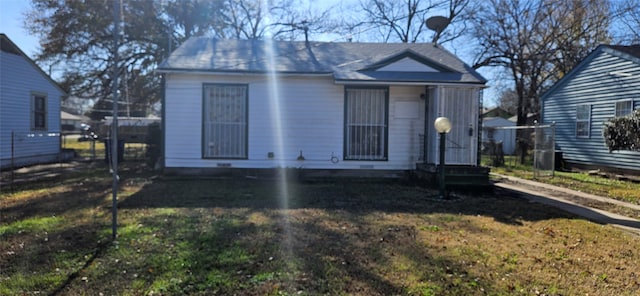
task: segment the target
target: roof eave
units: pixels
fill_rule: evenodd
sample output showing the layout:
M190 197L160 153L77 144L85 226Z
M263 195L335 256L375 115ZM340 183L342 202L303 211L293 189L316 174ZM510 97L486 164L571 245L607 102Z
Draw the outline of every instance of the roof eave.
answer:
M156 71L160 73L165 73L169 74L173 73L190 74L215 75L247 76L259 76L270 75L275 74L279 76L333 76L334 72L305 72L283 71L269 72L271 71L250 71L228 70L212 70L200 69L178 68L158 68Z
M348 79L336 79L334 84L347 85L384 85L419 86L463 86L470 87L489 88L485 83L477 82L462 82L440 81L412 81L390 80L370 80Z

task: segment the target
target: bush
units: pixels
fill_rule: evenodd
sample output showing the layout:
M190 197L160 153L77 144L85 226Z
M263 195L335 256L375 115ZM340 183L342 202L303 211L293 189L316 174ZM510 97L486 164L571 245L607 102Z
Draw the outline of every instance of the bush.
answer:
M610 152L618 150L623 150L640 151L640 108L627 116L614 118L605 123L603 130L603 135L606 144Z

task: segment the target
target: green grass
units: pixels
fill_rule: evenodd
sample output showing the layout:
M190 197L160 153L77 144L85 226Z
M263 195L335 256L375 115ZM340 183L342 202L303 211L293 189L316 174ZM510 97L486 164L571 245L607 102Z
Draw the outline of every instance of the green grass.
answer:
M640 183L612 179L597 175L590 175L586 172L565 172L555 171L553 177L544 177L534 178L532 163L519 164L513 156L506 156L505 161L506 165L499 167L492 167L491 172L499 174L508 175L550 184L583 192L612 198L636 204L640 204ZM490 161L485 157L482 164L488 165Z
M490 193L469 195L458 201L441 202L425 199L436 190L392 182L336 180L287 183L286 194L276 179L172 178L155 176L137 163L125 162L122 166L119 207L117 241L111 241L110 177L104 167L94 167L85 174L68 176L61 181L23 187L24 191L0 194L0 295L42 294L77 295L326 295L582 295L637 295L640 287L634 266L640 266L640 238L610 226L595 224L552 208L510 196L496 196ZM289 197L289 208L282 210L280 198Z
M16 221L7 225L0 225L0 235L8 235L22 233L46 233L48 229L53 229L61 222L61 218L53 216L54 217L34 217L22 220Z

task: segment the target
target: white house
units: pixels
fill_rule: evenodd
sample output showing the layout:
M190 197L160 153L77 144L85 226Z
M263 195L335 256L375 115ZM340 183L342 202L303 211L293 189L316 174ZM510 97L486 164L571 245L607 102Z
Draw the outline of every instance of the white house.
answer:
M55 161L60 155L61 150L60 145L61 114L60 109L61 98L65 95L64 91L9 39L5 34L0 34L0 167L29 165L37 163Z
M485 117L483 120L482 131L483 129L482 139L485 143L491 140L495 141L497 143L502 143L502 150L505 155L513 155L516 148L516 129L509 129L509 127L516 127L516 122L500 117Z
M60 112L61 124L61 128L63 132L72 133L79 133L82 128L82 124L88 122L88 120L84 119L82 116L69 113L70 112L62 111Z
M163 122L164 140L164 165L166 170L231 168L266 168L289 167L308 169L367 170L410 170L438 163L438 135L432 126L436 117L447 116L454 125L447 138L446 157L447 164L472 167L478 165L478 147L479 105L486 80L454 55L434 44L293 42L288 41L228 40L193 37L175 50L159 68L165 79L165 90Z

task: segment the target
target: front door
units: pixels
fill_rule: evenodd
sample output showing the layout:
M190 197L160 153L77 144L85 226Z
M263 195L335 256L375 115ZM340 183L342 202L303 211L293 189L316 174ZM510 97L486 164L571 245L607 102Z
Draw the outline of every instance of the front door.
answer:
M445 158L446 164L455 165L477 165L477 135L478 113L478 89L470 88L440 87L435 90L434 104L431 104L432 108L430 126L433 131L431 140L433 153L431 161L436 164L440 161L435 156L439 155L439 137L432 124L436 117L443 116L449 118L452 124L452 130L446 135Z

